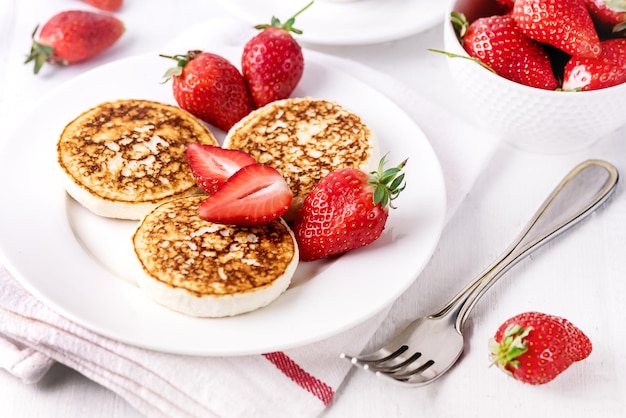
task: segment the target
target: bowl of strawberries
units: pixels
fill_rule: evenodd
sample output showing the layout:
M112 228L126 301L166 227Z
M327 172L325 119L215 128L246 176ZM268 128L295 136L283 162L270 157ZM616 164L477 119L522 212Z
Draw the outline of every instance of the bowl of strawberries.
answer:
M457 85L458 97L470 118L485 129L494 132L513 145L529 151L556 154L582 150L626 124L626 16L626 0L452 0L448 7L447 19L444 25L444 51L449 57L448 62L451 74Z

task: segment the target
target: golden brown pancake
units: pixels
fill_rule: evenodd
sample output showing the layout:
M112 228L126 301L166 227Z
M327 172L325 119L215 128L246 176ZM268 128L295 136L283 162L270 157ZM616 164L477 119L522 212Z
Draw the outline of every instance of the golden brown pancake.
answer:
M211 223L198 217L198 206L205 200L206 196L189 196L169 201L159 206L142 220L133 237L133 244L144 273L138 276L138 284L149 298L171 309L191 316L208 317L220 317L236 315L263 307L274 300L287 289L298 264L298 250L293 232L281 218L265 225L250 227L241 227Z
M73 198L96 214L107 217L127 219L139 219L159 204L174 197L186 195L196 191L196 184L187 163L185 151L189 141L217 145L216 139L204 124L187 112L175 106L152 101L131 99L103 103L82 113L65 127L57 143L58 164L62 171L63 186Z

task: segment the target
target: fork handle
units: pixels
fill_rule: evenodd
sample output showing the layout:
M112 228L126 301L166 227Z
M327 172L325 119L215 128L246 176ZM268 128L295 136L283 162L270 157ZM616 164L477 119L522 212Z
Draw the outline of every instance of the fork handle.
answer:
M587 160L574 168L558 185L543 203L522 231L508 248L482 273L441 309L434 317L455 314L455 328L460 332L470 312L478 301L500 277L518 262L543 245L584 219L605 201L614 191L619 180L618 170L611 164L601 160Z

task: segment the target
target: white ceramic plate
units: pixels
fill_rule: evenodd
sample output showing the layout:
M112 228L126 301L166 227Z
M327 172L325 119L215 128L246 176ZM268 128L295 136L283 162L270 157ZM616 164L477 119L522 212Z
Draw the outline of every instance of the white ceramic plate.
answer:
M296 35L299 42L312 44L333 45L361 45L379 43L404 38L428 29L443 20L446 2L439 0L359 0L345 1L316 0L312 6L296 18L295 27L302 30L304 34ZM268 0L264 1L252 0L219 0L222 7L236 16L249 22L254 25L258 24L269 23L272 15L284 22L299 10L308 4L310 0Z
M438 160L423 133L408 116L384 95L346 74L321 65L308 56L306 71L295 95L335 100L360 115L379 134L382 152L389 152L389 161L397 163L407 156L407 188L396 202L399 208L391 213L386 230L375 244L330 260L300 264L290 288L270 306L254 312L230 318L216 319L193 318L166 309L144 297L133 281L135 262L130 238L137 222L99 218L69 198L53 176L56 160L56 141L63 127L81 112L103 101L130 98L157 100L174 104L170 85L160 84L160 76L171 63L153 54L118 61L88 72L55 90L36 106L5 143L0 153L0 188L3 198L0 220L0 244L7 267L31 293L68 318L100 334L134 345L166 352L203 355L237 355L263 353L307 344L336 334L362 322L392 303L416 278L432 255L442 230L445 208L445 186ZM225 48L215 51L235 62L240 50ZM219 140L225 136L214 129Z

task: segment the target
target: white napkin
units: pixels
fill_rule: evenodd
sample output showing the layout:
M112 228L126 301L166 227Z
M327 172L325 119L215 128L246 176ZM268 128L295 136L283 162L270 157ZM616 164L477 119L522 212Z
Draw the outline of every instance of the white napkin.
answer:
M4 268L0 267L0 366L26 383L36 382L56 360L115 392L144 414L153 417L208 417L212 416L229 417L265 416L278 417L313 417L319 415L330 402L346 375L351 365L337 355L343 351L357 353L361 351L384 319L387 312L383 312L351 330L317 343L287 351L240 357L198 357L164 354L127 345L96 334L64 318L27 293ZM497 139L473 128L401 83L355 62L316 53L321 63L340 69L378 88L411 116L427 135L440 160L447 186L447 220L451 217L496 148ZM192 27L165 49L182 50L197 48L210 49L211 44L242 45L242 39L249 38L248 25L242 28L241 23L221 19ZM192 45L200 39L207 40L201 45Z

